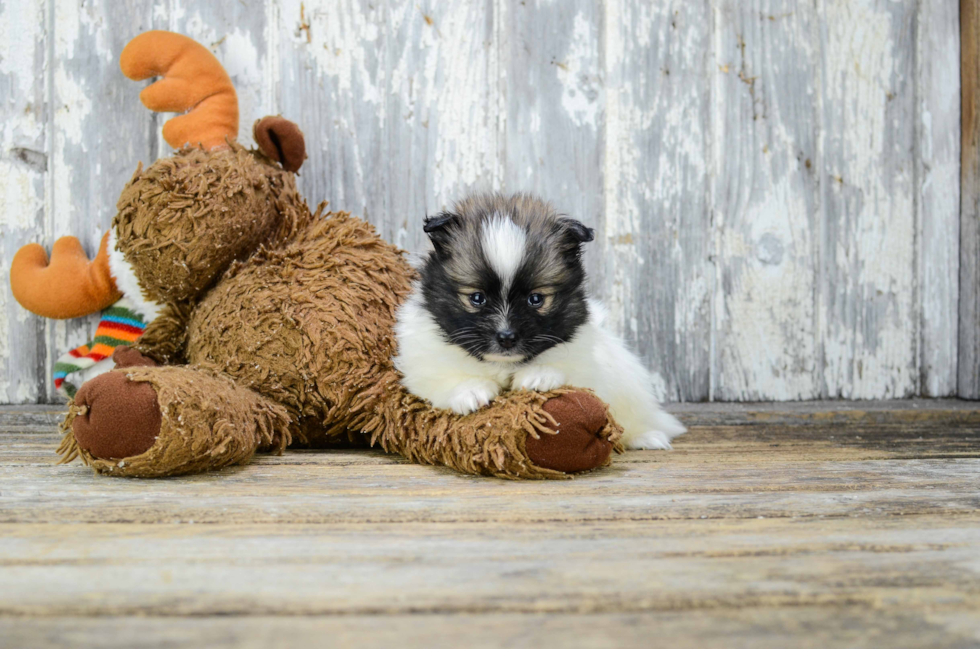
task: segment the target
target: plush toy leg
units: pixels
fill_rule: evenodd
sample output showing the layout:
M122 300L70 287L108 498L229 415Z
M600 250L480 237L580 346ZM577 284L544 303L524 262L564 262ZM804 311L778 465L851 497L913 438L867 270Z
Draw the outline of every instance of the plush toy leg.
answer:
M398 394L397 398L380 398L376 409L358 420L355 426L372 434L372 443L378 443L387 451L400 453L413 462L444 465L465 473L511 478L564 478L573 473L590 470L609 463L612 450L617 450L621 428L612 420L604 403L589 392L577 390L558 390L546 393L515 391L500 396L487 407L464 417L434 408L403 390L394 376L394 381L384 381L379 391Z
M132 366L104 374L84 384L77 394L64 424L66 437L61 450L65 462L79 456L99 473L121 476L154 477L202 472L248 462L257 450L282 450L289 442L289 418L284 408L250 390L238 386L228 379L185 366L173 367Z

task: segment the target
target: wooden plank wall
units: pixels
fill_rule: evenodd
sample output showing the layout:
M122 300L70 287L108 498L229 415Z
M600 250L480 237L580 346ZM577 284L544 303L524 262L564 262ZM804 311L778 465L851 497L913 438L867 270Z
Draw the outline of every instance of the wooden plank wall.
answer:
M311 151L299 183L308 199L367 216L385 237L415 253L426 250L421 220L471 189L534 190L598 230L587 258L593 290L610 306L612 320L650 365L662 395L669 400L729 400L977 396L976 322L961 275L977 265L960 257L960 10L956 0L877 2L873 0L668 0L411 0L151 0L120 3L103 0L0 0L0 283L18 246L74 233L93 253L120 191L139 160L150 162L167 150L158 133L162 121L138 105L138 85L123 79L116 62L121 48L134 34L153 27L181 31L212 47L240 89L243 142L256 118L279 112L302 125ZM88 339L93 319L51 324L24 313L5 289L0 292L0 404L51 400L50 366L57 354ZM963 230L975 238L976 214L963 205Z
M960 7L962 54L961 63L962 95L962 110L961 219L960 270L959 339L959 394L965 398L980 399L980 10L977 0L961 0Z

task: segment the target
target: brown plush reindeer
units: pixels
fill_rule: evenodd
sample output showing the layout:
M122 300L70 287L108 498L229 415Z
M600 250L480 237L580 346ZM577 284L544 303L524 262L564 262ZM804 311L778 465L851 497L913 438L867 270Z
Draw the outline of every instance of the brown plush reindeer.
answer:
M370 225L345 213L312 213L295 189L294 174L306 157L302 135L295 125L277 116L258 121L254 128L259 150L248 151L235 142L239 117L234 88L212 53L187 37L167 32L149 32L134 38L121 54L122 70L133 79L163 76L140 95L151 110L188 112L167 122L163 133L177 153L136 172L118 200L118 212L94 260L89 263L75 238L56 242L50 263L40 245L26 245L15 258L10 276L14 295L28 310L52 318L76 317L104 308L125 294L148 325L132 349L117 349L114 369L84 383L69 406L62 452L68 461L77 455L101 474L149 477L201 472L248 462L256 451L280 451L291 444L321 446L348 442L377 444L414 462L449 466L463 472L517 478L555 478L607 464L620 434L601 401L581 389L507 393L476 413L463 417L432 407L403 389L393 365L395 309L408 293L414 275L400 251L379 238Z

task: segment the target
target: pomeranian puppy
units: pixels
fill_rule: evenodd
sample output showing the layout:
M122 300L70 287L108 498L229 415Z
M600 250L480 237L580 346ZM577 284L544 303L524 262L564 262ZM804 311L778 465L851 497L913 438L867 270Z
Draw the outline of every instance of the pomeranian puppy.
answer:
M636 449L670 449L670 440L686 430L673 416L661 410L653 394L650 374L619 337L606 326L604 308L586 295L581 246L595 237L593 231L576 220L558 215L550 204L529 195L480 194L456 203L454 210L426 219L424 229L435 247L425 261L411 295L399 309L396 327L398 353L395 362L407 390L439 407L464 415L486 405L505 388L546 391L565 385L589 388L608 404L616 421L624 428L623 445Z

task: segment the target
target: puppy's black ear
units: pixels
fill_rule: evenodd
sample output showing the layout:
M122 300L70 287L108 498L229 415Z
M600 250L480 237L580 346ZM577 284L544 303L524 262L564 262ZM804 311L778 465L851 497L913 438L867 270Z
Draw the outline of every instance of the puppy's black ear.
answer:
M561 218L559 220L568 236L578 243L590 242L594 240L594 230L586 226L577 220L569 218Z
M565 217L558 220L561 231L562 239L566 252L577 254L579 253L581 244L594 240L594 230L586 226L577 220Z
M428 235L437 253L441 255L445 253L454 231L459 228L462 219L459 215L448 212L443 212L432 217L426 217L423 228L424 232Z

